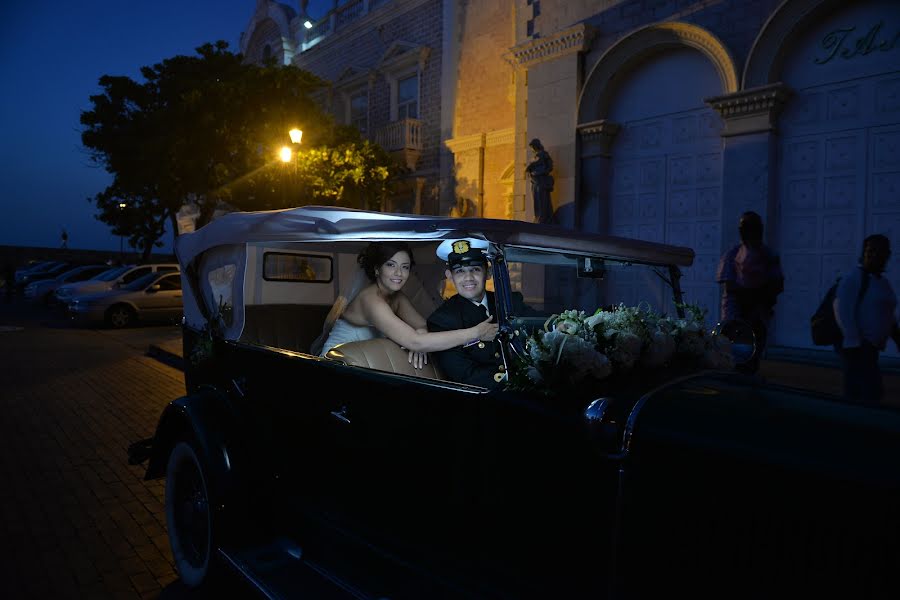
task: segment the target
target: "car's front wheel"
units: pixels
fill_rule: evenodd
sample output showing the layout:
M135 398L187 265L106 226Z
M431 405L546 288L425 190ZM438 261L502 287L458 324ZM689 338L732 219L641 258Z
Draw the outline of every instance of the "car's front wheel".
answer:
M119 304L109 308L106 313L106 320L107 324L114 328L124 328L131 324L135 319L134 311L128 305Z
M213 509L210 499L207 474L198 453L190 443L182 441L175 445L169 457L166 474L165 507L168 535L176 568L184 584L193 588L210 582L216 566Z

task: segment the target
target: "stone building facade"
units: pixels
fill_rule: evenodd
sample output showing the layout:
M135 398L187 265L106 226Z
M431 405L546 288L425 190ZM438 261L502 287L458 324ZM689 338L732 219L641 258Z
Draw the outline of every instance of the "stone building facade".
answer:
M392 52L419 57L422 133L411 199L399 205L421 211L531 220L534 213L525 168L530 159L528 140L539 138L554 160L555 187L552 196L556 222L568 227L688 246L696 251L696 263L683 274L686 297L718 315L718 287L713 280L718 257L737 241L737 220L742 211L754 210L765 217L767 242L780 253L787 281L776 311L775 346L809 348L808 318L837 274L854 267L865 235L882 232L900 249L900 3L892 0L354 0L340 3L310 30L303 30L303 2L298 12L261 0L241 42L246 56L261 56L264 48L333 82L332 105L340 117L342 88L363 82L369 86L369 126L375 130L395 122L389 64ZM900 269L895 258L886 274L900 291ZM332 27L319 42L310 34ZM352 21L340 16L355 11Z

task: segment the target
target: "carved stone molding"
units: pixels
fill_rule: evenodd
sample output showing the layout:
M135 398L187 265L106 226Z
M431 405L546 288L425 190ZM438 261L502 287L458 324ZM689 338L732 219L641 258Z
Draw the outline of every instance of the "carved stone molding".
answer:
M444 141L445 146L453 153L456 154L472 150L506 144L511 144L515 142L515 131L513 127L501 130L497 130L485 133L480 133L449 139Z
M496 130L485 133L485 146L490 147L507 144L511 144L515 142L515 132L514 128L506 128L508 129Z
M724 121L724 127L721 135L725 137L770 131L774 131L776 118L791 94L790 89L781 82L729 94L705 99L704 101L718 112Z
M484 147L485 143L485 134L481 133L445 140L444 142L445 146L454 154Z
M572 27L557 32L550 36L536 39L520 44L510 49L511 54L515 64L527 68L546 61L554 60L569 55L587 51L596 32L594 28L584 23L580 23Z
M621 128L619 124L606 120L600 120L578 125L577 130L581 139L582 145L582 157L598 156L597 155L609 157L611 152L611 146Z
M643 27L627 35L607 50L590 71L578 103L578 119L582 122L594 121L605 117L615 96L615 86L610 84L614 79L636 68L651 56L674 48L689 47L698 50L708 58L718 73L723 91L729 94L738 90L737 68L725 45L709 31L692 24L680 22L664 22Z

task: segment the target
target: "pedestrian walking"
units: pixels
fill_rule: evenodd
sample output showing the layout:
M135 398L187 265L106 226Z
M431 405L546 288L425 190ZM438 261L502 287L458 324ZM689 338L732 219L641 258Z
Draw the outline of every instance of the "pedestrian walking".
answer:
M897 299L890 283L883 275L891 252L888 237L875 233L864 240L862 255L858 267L843 275L838 283L834 303L835 318L842 334L842 342L834 347L840 356L843 373L843 392L846 400L870 406L876 406L880 403L883 393L882 375L878 363L879 353L884 350L889 336L900 347L900 332L897 321Z
M739 369L753 374L758 370L760 358L767 345L769 328L778 296L783 290L784 278L778 254L763 243L763 222L759 214L749 211L741 215L738 226L741 243L727 251L721 258L717 269L716 282L723 284L721 302L721 321L742 320L751 327L755 336L757 350L753 358Z

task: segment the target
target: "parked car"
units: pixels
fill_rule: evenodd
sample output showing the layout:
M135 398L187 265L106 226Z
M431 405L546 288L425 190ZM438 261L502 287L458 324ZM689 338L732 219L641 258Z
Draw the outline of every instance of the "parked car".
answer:
M35 272L44 270L61 263L63 261L38 261L34 260L29 262L28 264L20 268L15 271L15 282L20 282L25 275L30 272Z
M30 283L24 288L24 297L31 300L40 301L48 304L55 300L54 292L62 285L72 283L90 280L110 270L110 267L106 265L86 265L75 267L66 271L54 278L41 280Z
M76 265L63 261L57 261L46 265L25 271L20 276L16 275L16 286L19 291L23 291L28 285L36 281L40 281L55 278Z
M148 273L132 282L111 290L94 294L80 295L69 302L68 313L73 319L90 322L103 321L108 325L115 328L122 328L133 324L137 321L174 321L180 319L182 312L182 295L180 274L160 271Z
M115 273L107 273L93 280L60 286L55 293L57 301L65 307L72 300L83 295L94 294L128 284L150 273L161 272L178 272L178 264L162 263L139 265L128 265L120 267Z
M153 439L137 441L128 449L131 464L147 463L146 479L166 478L165 506L170 546L182 582L195 588L232 569L269 597L390 598L524 598L779 597L896 597L900 589L900 413L847 404L834 397L768 383L759 377L705 367L703 348L727 348L725 341L696 326L697 316L680 286L681 269L693 263L693 250L517 221L392 215L307 206L287 211L228 214L175 241L183 278L186 394L164 408ZM466 238L487 241L500 330L500 388L492 390L446 379L431 359L420 371L409 365L406 352L386 338L342 344L321 358L310 351L330 310L346 296L357 278L356 254L371 240L406 241L414 250L416 266L403 291L425 316L449 294L436 250L441 242ZM518 292L533 312L512 311ZM676 348L654 362L663 347Z

